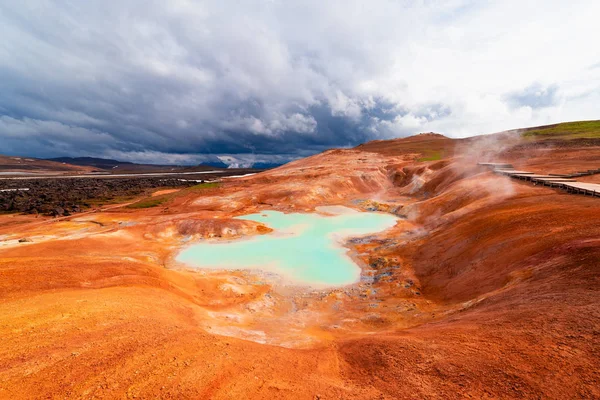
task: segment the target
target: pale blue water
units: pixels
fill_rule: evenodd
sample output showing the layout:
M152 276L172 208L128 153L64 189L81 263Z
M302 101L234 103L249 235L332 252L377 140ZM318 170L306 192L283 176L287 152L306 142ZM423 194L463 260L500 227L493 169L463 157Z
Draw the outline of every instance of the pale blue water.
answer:
M334 286L354 283L360 279L360 269L347 254L348 249L341 246L347 238L383 231L395 225L397 218L388 214L359 212L332 216L325 216L318 214L284 213L273 211L266 211L261 213L242 216L237 218L260 222L274 229L273 233L257 236L252 238L225 242L205 241L186 248L178 255L177 260L198 268L221 269L256 269L274 272L295 283L319 286Z

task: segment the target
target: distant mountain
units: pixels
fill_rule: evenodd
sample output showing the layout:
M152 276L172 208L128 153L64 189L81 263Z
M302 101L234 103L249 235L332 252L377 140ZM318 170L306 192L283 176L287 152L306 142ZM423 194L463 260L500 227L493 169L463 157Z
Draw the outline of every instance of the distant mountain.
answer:
M93 170L92 167L73 164L66 162L57 162L29 157L8 156L0 155L0 172L3 173L15 172L19 173L28 172L89 172Z
M252 168L261 169L270 169L282 166L283 165L285 164L281 163L269 163L257 162L252 165Z
M208 166L221 169L225 169L229 168L229 165L217 159L216 161L211 161L200 164L197 166Z
M149 164L140 164L109 159L90 157L60 157L48 159L48 161L88 167L94 168L98 170L115 173L124 172L141 172L196 171L201 171L217 169L223 169L245 167L233 164L228 164L215 156L208 161L196 166L161 165ZM268 169L280 166L282 164L266 163L257 162L249 168L256 169Z
M265 169L269 169L277 167L282 165L282 163L273 163L257 161L258 162L253 162L244 158L245 157L237 158L236 156L228 155L203 155L203 161L201 165L205 165L212 166L218 168L246 168Z
M90 157L59 157L48 159L50 161L59 162L82 166L92 167L98 170L115 173L169 172L183 172L202 171L227 168L227 164L223 166L211 165L185 166L169 165L140 164L109 159Z
M217 160L218 161L212 161L204 162L198 166L209 166L217 168L245 168L246 166L237 165L233 165L227 164L221 161ZM257 162L252 164L249 168L258 169L270 169L278 167L284 164L279 163L271 163Z
M90 166L103 169L111 169L118 166L123 165L132 165L135 163L128 162L124 162L111 159L107 159L91 157L59 157L47 159L56 162L61 162L75 165L86 166Z

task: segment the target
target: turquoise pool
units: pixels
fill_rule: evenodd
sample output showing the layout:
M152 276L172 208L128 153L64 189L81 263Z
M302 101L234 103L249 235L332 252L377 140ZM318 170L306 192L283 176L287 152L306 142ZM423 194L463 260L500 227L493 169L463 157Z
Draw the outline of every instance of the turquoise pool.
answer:
M275 232L246 239L225 242L213 241L204 241L185 248L177 257L177 261L199 268L226 270L233 269L253 269L277 273L286 280L296 284L318 286L336 286L354 283L360 279L360 269L347 254L348 249L342 246L347 238L383 231L395 225L397 218L389 214L358 212L337 207L334 211L337 215L308 214L300 213L285 214L280 212L270 211L242 216L237 218L260 222L272 228Z

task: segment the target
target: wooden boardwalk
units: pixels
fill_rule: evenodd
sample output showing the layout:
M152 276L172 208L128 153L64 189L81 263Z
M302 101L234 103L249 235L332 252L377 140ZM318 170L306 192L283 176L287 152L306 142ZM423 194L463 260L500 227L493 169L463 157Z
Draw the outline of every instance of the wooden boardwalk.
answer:
M531 172L516 170L511 164L497 163L480 163L477 165L488 167L494 170L496 173L508 176L515 179L529 181L535 184L541 184L545 186L555 187L567 191L568 193L588 195L596 197L600 197L600 184L579 182L574 179L575 177L591 175L600 173L600 169L577 172L570 174L550 174L544 175Z

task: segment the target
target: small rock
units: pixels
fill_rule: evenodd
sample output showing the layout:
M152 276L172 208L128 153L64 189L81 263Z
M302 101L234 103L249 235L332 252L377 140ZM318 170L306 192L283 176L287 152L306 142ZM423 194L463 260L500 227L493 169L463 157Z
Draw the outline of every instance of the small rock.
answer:
M18 240L19 243L32 242L33 242L33 240L29 238L22 238Z

